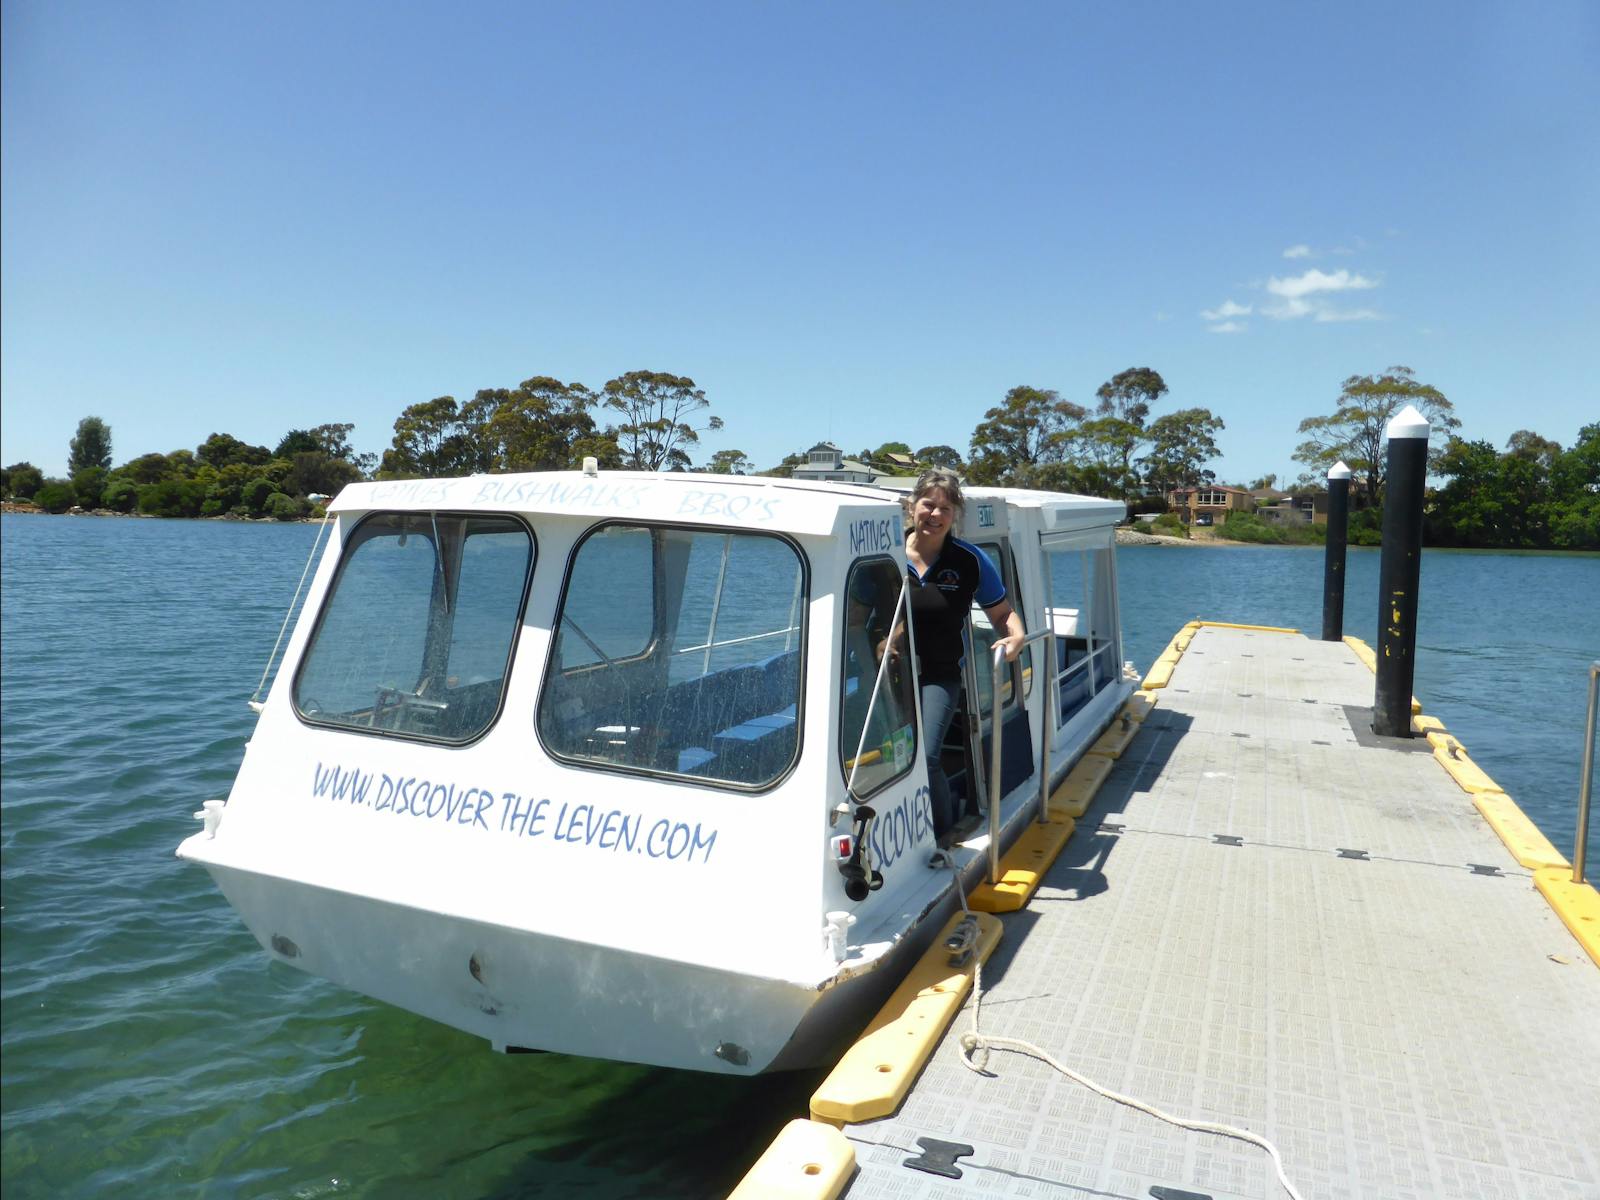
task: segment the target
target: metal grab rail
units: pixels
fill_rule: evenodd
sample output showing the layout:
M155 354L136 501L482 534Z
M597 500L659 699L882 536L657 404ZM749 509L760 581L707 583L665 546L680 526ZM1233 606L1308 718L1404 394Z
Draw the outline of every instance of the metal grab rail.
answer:
M1006 663L1004 647L997 645L993 649L991 667L991 764L989 798L989 881L992 886L999 883L1000 812L1002 792L1001 672ZM1055 641L1056 635L1052 627L1026 634L1018 648L1019 658L1023 647L1043 638L1045 644L1047 666L1042 708L1045 712L1041 742L1041 789L1039 822L1048 822L1050 757L1054 715L1060 708L1054 694L1057 681Z
M1588 701L1584 748L1582 762L1575 848L1572 860L1572 879L1575 884L1583 884L1590 809L1596 730L1597 698L1600 698L1600 660L1592 661L1589 671Z

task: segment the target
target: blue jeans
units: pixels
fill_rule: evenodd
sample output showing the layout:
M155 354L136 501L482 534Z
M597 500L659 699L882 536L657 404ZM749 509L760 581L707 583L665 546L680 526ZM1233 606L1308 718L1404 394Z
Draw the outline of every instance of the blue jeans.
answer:
M951 795L949 782L941 763L941 747L959 703L961 685L959 681L934 682L921 683L920 695L924 729L924 752L929 781L930 807L936 837L948 832L961 816Z

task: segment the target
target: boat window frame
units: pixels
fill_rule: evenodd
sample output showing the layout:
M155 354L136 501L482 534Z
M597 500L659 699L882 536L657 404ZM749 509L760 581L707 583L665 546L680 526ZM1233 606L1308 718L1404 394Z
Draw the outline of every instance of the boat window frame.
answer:
M301 724L313 728L449 748L472 746L493 731L504 712L540 551L537 531L522 514L508 511L453 510L376 509L363 514L339 540L339 559L290 682L289 707ZM363 534L373 520L392 517L425 519L504 520L521 530L528 537L528 557L507 651L506 664L496 705L490 717L478 731L465 739L447 738L423 733L317 720L301 710L299 696L301 681L354 552L375 534ZM417 535L431 539L431 530L417 530ZM448 657L448 642L443 650Z
M1014 553L1009 534L995 534L987 541L972 540L971 544L981 552L990 556L1006 590L1005 598L1024 626L1024 633L1028 633L1028 624L1022 603L1020 582L1015 566ZM1001 704L1001 714L1008 714L1019 702L1025 706L1031 698L1033 687L1033 671L1024 667L1032 668L1032 645L1023 647L1016 660L1007 664L1012 684L1008 696ZM992 672L992 660L988 654L979 654L977 666L981 685L985 679L984 672ZM992 709L992 694L988 703L981 706L981 715L987 729ZM974 596L971 609L984 609ZM972 610L968 611L968 622L972 623ZM974 649L977 641L974 628Z
M574 769L696 787L710 788L739 795L759 795L778 789L795 773L805 753L806 675L810 631L811 573L809 556L798 540L785 531L754 530L747 527L619 518L607 518L593 523L572 540L550 621L551 625L544 665L532 706L532 727L539 746L552 761ZM560 641L559 625L578 555L590 538L610 527L631 529L662 530L722 536L736 535L780 541L794 553L799 565L797 694L795 701L795 748L789 763L771 778L757 784L575 756L554 749L545 737L541 721L547 689L559 670L556 657ZM652 629L649 644L641 653L615 662L635 663L656 654L662 637L662 565L652 546ZM605 669L604 662L585 669Z
M850 587L854 572L865 564L877 561L885 562L893 568L907 603L903 619L905 624L911 685L910 690L912 744L904 768L880 782L869 791L855 792L852 798L864 801L903 781L921 761L926 736L923 726L919 661L909 604L910 596L905 591L907 580L907 564L885 552L859 556L848 561L841 581L837 684L834 694L838 702L838 734L835 758L847 795L851 795L850 782L852 768L847 757L854 752L855 746L846 749L844 741L845 685L844 658L849 653Z

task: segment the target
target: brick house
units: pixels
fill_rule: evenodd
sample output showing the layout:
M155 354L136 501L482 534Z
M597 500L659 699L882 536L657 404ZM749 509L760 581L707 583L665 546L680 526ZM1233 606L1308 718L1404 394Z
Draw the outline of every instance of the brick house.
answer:
M1206 526L1220 526L1225 524L1230 513L1254 511L1255 501L1250 491L1240 488L1213 484L1198 487L1172 489L1167 496L1169 508L1187 524Z

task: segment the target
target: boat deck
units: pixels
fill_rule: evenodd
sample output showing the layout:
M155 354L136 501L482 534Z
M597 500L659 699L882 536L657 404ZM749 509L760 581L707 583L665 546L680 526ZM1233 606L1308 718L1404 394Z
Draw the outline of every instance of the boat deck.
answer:
M1600 972L1424 741L1378 740L1369 733L1374 677L1348 646L1279 633L1202 627L1028 908L1004 916L1005 936L981 973L983 1033L1028 1040L1099 1083L1179 1115L1245 1126L1277 1143L1289 1177L1306 1197L1600 1197ZM1262 1149L1228 1138L1184 1131L1099 1096L1026 1055L994 1050L985 1076L964 1066L957 1041L974 1021L969 997L896 1116L844 1127L859 1168L846 1193L855 1200L877 1197L1272 1197L1284 1195ZM906 1167L923 1137L970 1145L955 1180Z

